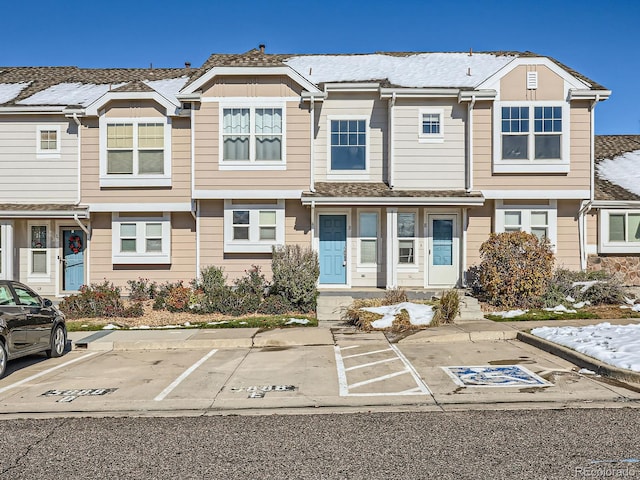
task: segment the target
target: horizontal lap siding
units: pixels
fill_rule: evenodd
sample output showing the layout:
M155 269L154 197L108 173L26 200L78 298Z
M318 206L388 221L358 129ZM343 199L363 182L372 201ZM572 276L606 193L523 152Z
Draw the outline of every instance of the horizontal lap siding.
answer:
M91 283L100 283L106 279L123 288L123 293L126 292L127 281L145 278L159 283L183 281L186 283L195 277L196 240L195 229L195 222L190 213L171 213L171 265L112 265L112 240L111 213L100 213L92 215L91 220L92 234L90 247Z
M557 238L556 261L556 266L573 270L580 270L580 256L578 224L576 215L580 207L580 201L559 200L557 204Z
M78 145L76 124L63 117L52 116L40 117L35 116L25 117L13 117L0 120L0 162L2 173L0 177L0 200L5 203L72 203L77 201L78 193L78 158L77 153ZM57 158L51 157L37 158L38 126L60 127L60 153Z
M410 189L462 189L465 185L465 128L466 110L464 106L442 102L424 104L399 102L394 109L394 187ZM419 133L421 126L420 110L424 108L444 109L443 123L444 143L419 143Z
M476 208L470 208L468 212L467 243L467 263L468 267L480 265L480 247L489 237L490 233L493 232L494 217L494 201L488 200L484 206Z

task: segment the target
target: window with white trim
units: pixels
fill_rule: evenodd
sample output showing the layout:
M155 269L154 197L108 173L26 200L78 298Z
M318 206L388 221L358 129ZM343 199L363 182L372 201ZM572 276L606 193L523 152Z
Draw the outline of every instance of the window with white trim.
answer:
M121 119L102 117L100 119L100 133L101 147L100 182L101 186L171 186L171 120L159 117L153 118Z
M376 266L378 262L378 213L374 212L360 212L359 216L358 233L359 231L358 264L361 266Z
M640 210L603 210L601 216L600 252L604 253L640 253Z
M43 277L48 276L49 272L48 263L48 224L41 224L29 223L29 237L30 245L29 250L28 273L29 277Z
M221 163L228 166L247 164L262 165L282 165L285 159L285 127L284 108L280 106L222 106L221 111Z
M416 264L416 241L417 223L416 225L417 215L413 212L409 213L403 212L399 212L397 216L398 256L398 260L399 264L410 265Z
M419 109L419 142L425 143L426 142L441 142L444 138L444 109Z
M38 157L59 157L60 151L60 126L40 125L37 128L36 153Z
M499 200L496 203L496 223L495 227L496 233L506 232L521 231L535 235L541 240L547 239L555 246L557 233L557 202L553 200L548 201L547 205L511 205Z
M269 203L258 204L239 201L225 200L224 219L224 252L229 253L270 253L273 246L283 245L285 234L285 214L284 201L280 200Z
M142 217L138 214L114 213L112 219L112 260L114 264L166 264L171 263L170 252L171 235L170 214L166 213L148 214Z
M501 102L496 107L496 120L495 127L497 133L494 172L501 173L532 173L539 172L560 173L569 171L569 129L568 108L564 105L546 102L529 102L524 105L516 102Z
M365 118L340 118L340 119L329 119L330 136L329 145L330 151L329 153L330 157L329 162L331 171L365 171L367 168L367 160L368 156L367 147L367 122Z

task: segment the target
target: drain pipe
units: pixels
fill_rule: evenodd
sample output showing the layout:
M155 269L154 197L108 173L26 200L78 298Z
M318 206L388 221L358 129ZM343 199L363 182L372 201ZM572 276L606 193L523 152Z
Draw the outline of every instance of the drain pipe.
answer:
M395 179L394 172L394 147L393 149L395 133L394 122L394 113L396 101L396 92L393 92L390 100L389 101L389 112L388 116L389 132L389 140L388 159L389 167L388 165L389 173L388 172L389 180L389 188L392 189L394 188L394 183Z
M475 94L473 95L468 105L468 116L467 120L468 126L468 133L467 146L468 150L467 155L467 178L465 188L467 193L470 193L473 189L473 110L476 100Z
M195 278L198 279L200 275L200 258L201 254L200 235L200 225L199 204L199 200L192 201L195 205L195 210L193 207L191 213L195 221L196 237L196 251Z
M315 179L314 170L315 166L314 145L314 128L315 124L314 120L315 112L315 102L313 94L310 98L310 192L313 193L315 192Z
M81 123L78 117L76 112L73 112L72 117L77 126L78 131L77 138L77 192L76 205L79 205L81 201L81 144Z

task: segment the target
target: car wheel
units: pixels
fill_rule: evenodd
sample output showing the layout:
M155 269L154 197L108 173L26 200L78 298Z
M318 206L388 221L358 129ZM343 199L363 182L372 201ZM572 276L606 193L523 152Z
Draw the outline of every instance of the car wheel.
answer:
M7 360L8 355L7 354L6 348L3 342L0 341L0 378L2 378L3 377L6 370Z
M63 325L57 325L52 333L51 338L50 349L46 350L46 353L49 358L58 357L62 356L66 347L66 330Z

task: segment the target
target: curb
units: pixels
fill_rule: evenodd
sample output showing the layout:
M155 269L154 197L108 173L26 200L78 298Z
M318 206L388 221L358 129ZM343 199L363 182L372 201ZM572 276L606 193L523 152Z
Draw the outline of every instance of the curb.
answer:
M535 336L526 332L518 332L517 339L521 341L573 363L580 367L589 369L600 375L628 382L640 383L640 372L636 372L605 364L598 360L563 346Z

